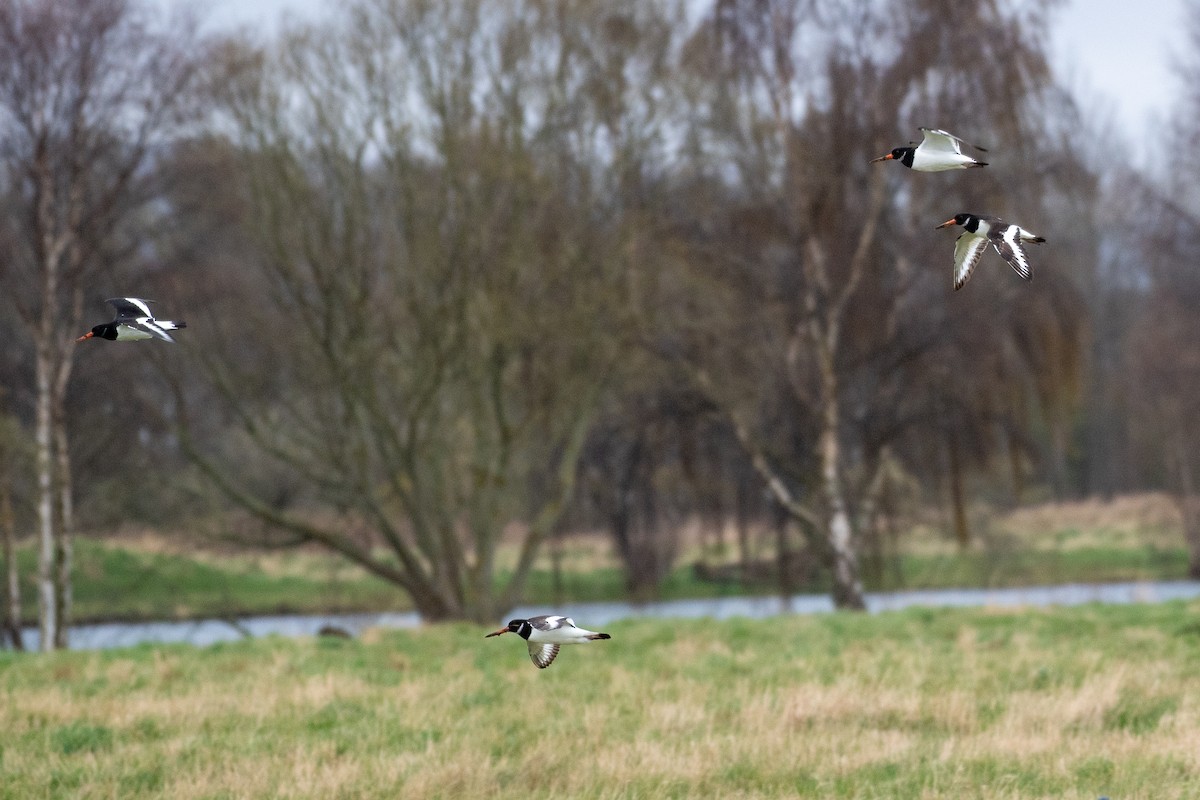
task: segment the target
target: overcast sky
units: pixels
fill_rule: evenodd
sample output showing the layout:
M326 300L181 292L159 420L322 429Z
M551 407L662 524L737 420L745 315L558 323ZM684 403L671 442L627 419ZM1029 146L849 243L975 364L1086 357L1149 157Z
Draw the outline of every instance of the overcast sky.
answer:
M1092 112L1114 120L1129 138L1148 137L1152 126L1163 121L1181 86L1171 65L1185 56L1186 33L1184 24L1186 0L1068 0L1051 32L1056 67L1068 87L1076 91L1079 101Z
M1180 85L1170 64L1182 56L1186 38L1184 32L1184 8L1188 0L1066 0L1050 31L1055 65L1067 87L1073 90L1085 108L1103 122L1111 120L1134 145L1133 156L1144 163L1149 156L1142 143L1154 124L1163 120ZM330 7L330 0L211 0L209 21L216 26L253 26L274 30L283 15L313 16ZM184 3L188 0L163 0L168 3Z

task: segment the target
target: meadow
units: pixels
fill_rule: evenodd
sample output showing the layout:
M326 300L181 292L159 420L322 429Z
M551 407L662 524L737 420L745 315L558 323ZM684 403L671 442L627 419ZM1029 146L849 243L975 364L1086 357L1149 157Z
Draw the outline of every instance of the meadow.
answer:
M728 621L630 620L604 627L614 639L565 650L548 670L535 670L516 636L485 640L476 625L441 625L406 631L371 631L361 639L264 639L208 647L170 646L44 655L0 653L0 797L243 798L853 798L1122 800L1200 798L1200 602L1040 610L911 610L875 615L836 614Z

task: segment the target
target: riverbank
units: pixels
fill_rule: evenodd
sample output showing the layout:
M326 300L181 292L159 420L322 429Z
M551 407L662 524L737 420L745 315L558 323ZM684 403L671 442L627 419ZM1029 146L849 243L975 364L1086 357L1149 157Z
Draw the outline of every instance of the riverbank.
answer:
M412 606L402 591L337 557L315 549L259 551L189 545L153 533L77 540L74 565L74 621L82 623L223 619L263 616L410 611ZM978 540L964 550L929 525L911 530L885 556L864 558L864 584L872 592L973 588L993 589L1028 586L1177 581L1187 577L1187 556L1168 500L1149 495L1106 503L1051 504L1020 509L979 524ZM551 570L548 546L530 576L525 597L527 605L556 607L566 603L623 601L629 599L624 577L603 535L569 537L561 544L563 571L557 575ZM770 583L708 582L698 578L691 561L728 562L734 554L712 549L696 537L683 543L679 564L648 601L774 595L778 589ZM35 621L35 558L31 542L20 549L25 621ZM827 593L828 583L820 577L792 587L796 593Z
M152 644L187 644L203 646L265 636L371 636L374 629L413 628L423 624L419 613L403 612L269 616L173 621L100 623L72 626L68 637L70 649L107 649ZM1162 603L1200 598L1200 581L1098 583L983 589L928 589L866 594L867 613L884 613L916 607L932 610L942 608L1039 609L1094 604ZM735 618L762 619L790 614L821 614L835 612L830 594L804 594L787 597L743 596L663 600L641 604L625 601L573 602L552 605L554 611L601 626L633 618L725 620ZM526 618L547 612L545 605L512 608L509 617ZM37 650L38 631L30 626L23 633L26 648Z
M308 556L312 563L306 573L287 574L265 570L249 556L229 557L223 564L190 555L147 552L119 544L82 541L77 544L75 580L75 620L81 624L241 617L266 615L325 614L412 610L407 597L398 589L330 556ZM1184 549L1136 548L1085 548L1049 554L1037 551L901 556L880 576L866 576L867 591L934 590L971 587L994 589L1042 585L1177 581L1186 578L1187 560ZM564 571L557 580L548 570L533 571L525 600L530 605L558 605L569 602L608 602L628 599L623 576L617 568L601 567L586 572ZM689 566L677 568L649 601L773 595L776 589L767 584L713 583L699 580ZM32 552L23 553L25 620L35 620ZM829 588L821 579L795 589L800 592L821 594Z

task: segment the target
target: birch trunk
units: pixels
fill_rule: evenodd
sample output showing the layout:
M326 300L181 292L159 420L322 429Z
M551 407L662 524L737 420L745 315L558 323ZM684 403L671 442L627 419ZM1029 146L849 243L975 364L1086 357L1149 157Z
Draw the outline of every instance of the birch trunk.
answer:
M35 435L38 494L37 514L38 520L38 579L40 650L47 651L54 649L60 637L58 626L61 617L57 607L59 594L56 590L55 558L57 543L56 511L58 506L55 488L54 436L52 431L51 390L52 355L49 340L44 340L37 345L36 374L37 387Z
M837 400L837 380L831 366L823 372L824 403L819 445L822 476L822 484L828 516L828 540L831 552L833 585L832 592L835 608L861 610L866 608L853 528L840 469L842 457L839 436L840 415Z

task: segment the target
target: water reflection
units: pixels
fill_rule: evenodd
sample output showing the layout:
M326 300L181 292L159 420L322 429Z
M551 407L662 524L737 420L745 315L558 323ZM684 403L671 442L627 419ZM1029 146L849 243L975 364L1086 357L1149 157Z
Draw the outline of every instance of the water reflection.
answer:
M418 626L421 620L416 612L394 613L331 614L306 616L292 615L245 617L234 620L210 619L177 622L121 623L108 623L73 626L69 634L70 649L82 650L124 647L145 643L186 643L203 646L245 638L271 635L294 636L315 636L324 625L340 628L356 636L371 627L406 628ZM28 650L36 650L40 641L36 627L23 630L24 643Z
M1169 581L1165 582L1135 582L1111 584L1075 584L994 589L960 589L926 590L868 593L866 599L868 612L892 611L914 606L937 607L1031 607L1071 606L1092 603L1125 604L1159 602L1200 597L1200 582ZM733 597L672 601L634 605L627 603L587 603L565 604L554 610L579 618L581 624L602 625L618 619L637 617L725 618L736 617L762 618L787 613L811 614L833 612L833 605L829 595L794 595L786 603L780 597ZM514 610L513 617L523 617L547 611L539 607L522 607Z
M118 623L74 626L69 637L71 649L101 649L131 646L143 643L186 643L203 646L254 635L313 636L324 626L334 626L355 635L370 627L409 628L421 624L416 612L393 613L247 617L236 620L212 619L182 622ZM1200 597L1200 582L1171 581L1163 582L1135 582L1093 585L1081 584L993 589L950 589L867 593L867 605L870 613L913 607L1041 607L1104 603L1122 604L1159 602ZM786 613L826 613L834 610L828 595L795 595L786 602L780 597L732 597L654 602L637 605L625 602L568 603L552 608L528 606L515 608L509 616L519 618L554 611L572 616L592 629L619 619L642 617L723 619L733 617L763 618ZM33 651L39 646L36 628L24 631L26 647Z

